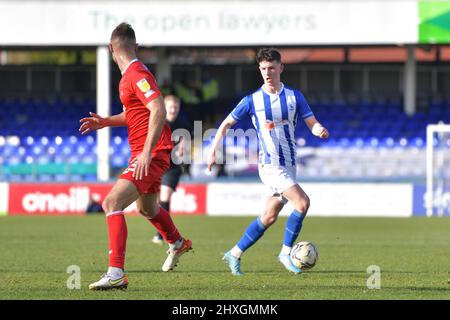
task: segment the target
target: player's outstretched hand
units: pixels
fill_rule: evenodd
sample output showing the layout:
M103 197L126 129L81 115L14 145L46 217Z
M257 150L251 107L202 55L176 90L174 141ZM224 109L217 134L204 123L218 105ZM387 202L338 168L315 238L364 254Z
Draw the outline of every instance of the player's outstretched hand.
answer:
M96 114L92 112L88 112L91 116L92 117L87 117L80 119L81 127L80 125L79 131L84 135L94 130L97 130L105 127L106 126L105 121L105 119Z
M207 163L209 173L210 172L211 172L212 165L214 164L216 160L215 153L216 152L210 152L208 156Z

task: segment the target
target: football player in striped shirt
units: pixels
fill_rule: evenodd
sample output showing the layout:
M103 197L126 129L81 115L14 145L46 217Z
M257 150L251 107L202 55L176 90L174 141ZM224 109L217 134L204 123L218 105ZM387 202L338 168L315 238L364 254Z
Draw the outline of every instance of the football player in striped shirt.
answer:
M285 85L280 81L284 66L281 61L281 55L275 48L265 48L258 51L256 58L264 83L258 90L242 99L234 109L221 124L213 142L208 158L208 170L216 162L216 151L228 129L236 123L249 116L257 132L259 146L258 169L260 178L267 189L268 195L264 212L250 224L237 244L222 257L228 264L233 275L243 275L240 264L242 254L257 241L276 220L285 203L290 202L294 209L287 221L283 244L278 259L287 270L296 274L301 273L300 269L293 265L290 256L291 249L301 230L303 221L308 211L310 204L310 199L296 181L296 143L294 134L298 119L302 119L314 135L324 139L329 137L329 131L317 121L306 100L302 93Z

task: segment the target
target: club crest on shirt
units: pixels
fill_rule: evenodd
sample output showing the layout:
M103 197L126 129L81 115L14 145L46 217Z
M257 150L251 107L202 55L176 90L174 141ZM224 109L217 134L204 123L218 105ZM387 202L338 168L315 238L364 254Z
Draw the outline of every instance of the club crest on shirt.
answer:
M146 78L142 79L136 83L138 87L143 93L148 93L146 92L150 91L151 87L147 80L145 79Z
M264 125L265 129L269 130L269 131L275 128L275 123L273 121L267 120L266 121Z

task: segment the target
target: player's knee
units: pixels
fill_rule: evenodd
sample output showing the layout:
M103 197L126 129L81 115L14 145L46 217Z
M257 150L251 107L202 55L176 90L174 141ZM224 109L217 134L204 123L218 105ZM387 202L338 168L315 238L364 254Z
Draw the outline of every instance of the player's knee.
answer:
M261 222L263 223L266 228L272 225L277 220L278 216L277 214L274 214L270 212L268 213L266 213L261 216Z
M156 208L139 208L139 213L145 217L146 218L151 218L155 217L156 213L157 213Z
M267 220L267 224L266 222L265 225L266 227L270 226L274 223L275 223L278 217L275 215L271 215L273 216L269 216Z
M147 218L151 218L151 217L150 213L142 209L139 209L139 213L143 216Z
M263 225L267 228L269 227L277 221L277 216L274 216L265 214L261 216L261 221Z
M121 208L119 203L115 197L113 197L107 196L104 200L102 204L102 207L105 213L113 212L116 211L123 210L123 208Z
M310 200L308 196L305 196L298 200L295 204L295 209L305 215L306 215L309 209L310 205Z

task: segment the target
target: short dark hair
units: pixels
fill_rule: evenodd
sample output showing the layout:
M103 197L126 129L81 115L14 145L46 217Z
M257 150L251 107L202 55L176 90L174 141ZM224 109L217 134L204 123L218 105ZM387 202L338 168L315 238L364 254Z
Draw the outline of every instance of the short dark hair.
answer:
M136 42L136 38L135 33L133 29L130 24L123 22L122 22L114 29L111 35L111 41L114 39L118 39L120 43L125 44L135 44Z
M277 49L273 48L261 48L257 53L256 57L256 61L259 63L263 61L276 61L280 63L281 63L281 55Z

